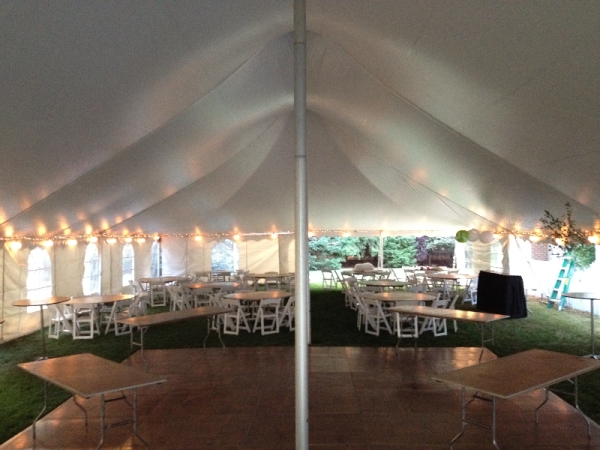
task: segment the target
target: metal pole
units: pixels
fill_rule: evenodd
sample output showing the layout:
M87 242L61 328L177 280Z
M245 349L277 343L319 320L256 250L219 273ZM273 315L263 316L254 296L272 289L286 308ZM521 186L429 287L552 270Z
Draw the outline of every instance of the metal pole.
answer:
M309 420L308 415L308 328L309 294L308 259L308 218L307 195L306 154L306 5L305 0L294 0L294 101L295 123L295 179L296 183L295 198L296 301L295 306L296 329L295 338L295 406L296 428L296 450L308 450L309 446L308 431Z

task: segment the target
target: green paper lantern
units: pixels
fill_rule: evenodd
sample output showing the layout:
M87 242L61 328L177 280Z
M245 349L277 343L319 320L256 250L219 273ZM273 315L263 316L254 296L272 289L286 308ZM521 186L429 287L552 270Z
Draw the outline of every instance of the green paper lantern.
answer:
M469 232L466 230L460 230L456 233L455 237L456 241L460 243L465 243L468 241L469 237Z

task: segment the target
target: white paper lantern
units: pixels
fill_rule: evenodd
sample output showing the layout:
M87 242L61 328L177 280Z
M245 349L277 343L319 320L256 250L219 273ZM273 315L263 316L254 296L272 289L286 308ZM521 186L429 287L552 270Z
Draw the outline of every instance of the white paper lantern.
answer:
M478 240L479 238L479 234L478 230L474 229L470 229L472 230L469 230L469 236L468 238L470 242L474 242Z
M479 234L479 240L483 243L487 244L491 243L494 239L494 234L490 231L484 231Z

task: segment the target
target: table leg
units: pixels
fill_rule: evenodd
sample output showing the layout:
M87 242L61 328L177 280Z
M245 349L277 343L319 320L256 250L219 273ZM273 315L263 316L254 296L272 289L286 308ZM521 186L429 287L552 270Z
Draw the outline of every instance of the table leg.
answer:
M101 436L100 441L96 448L96 450L100 449L100 448L103 444L105 436L105 398L104 394L101 394L100 397L101 401L100 420L100 425L101 431L100 429Z
M225 345L221 338L220 327L218 321L218 316L213 316L213 318L217 321L216 326L216 330L218 337L219 340L222 345L223 348L225 348ZM203 342L203 348L206 348L206 340L207 340L210 333L211 328L210 324L211 318L209 315L207 318L207 333Z
M466 393L466 388L462 386L461 397L461 430L452 440L450 444L450 450L453 450L453 447L457 440L462 436L465 431L467 423L466 420L466 407L467 405L465 397Z
M597 359L597 355L595 353L595 341L594 337L595 333L594 328L594 300L590 300L591 312L591 357L595 359Z
M33 439L35 442L36 438L36 424L39 419L40 419L47 408L47 387L48 383L45 381L43 381L44 387L44 402L42 410L41 410L35 418L33 423L32 425Z
M132 411L133 417L132 415L133 423L133 430L135 435L142 441L146 448L150 448L149 444L145 441L139 433L138 431L137 416L137 388L133 388L133 404L132 408L133 412Z
M42 349L42 355L39 359L47 359L46 352L45 336L44 325L44 321L43 306L40 306L40 311L41 329Z
M133 352L134 345L140 347L140 352L142 359L144 363L145 371L148 372L148 363L145 357L144 352L144 335L146 331L149 327L147 326L138 326L137 328L140 334L140 341L135 343L134 338L134 329L132 325L130 336L130 347Z
M496 438L496 398L494 395L492 398L492 442L494 446L497 450L499 450L499 446L497 445Z

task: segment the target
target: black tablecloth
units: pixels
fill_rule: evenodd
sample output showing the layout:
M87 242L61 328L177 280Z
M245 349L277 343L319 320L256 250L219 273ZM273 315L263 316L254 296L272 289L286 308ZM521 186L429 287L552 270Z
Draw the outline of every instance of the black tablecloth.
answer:
M527 311L526 300L522 277L517 275L508 275L482 271L479 273L477 297L477 309L484 312L508 315L512 318L520 318L527 317Z

